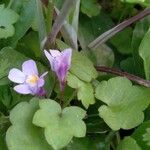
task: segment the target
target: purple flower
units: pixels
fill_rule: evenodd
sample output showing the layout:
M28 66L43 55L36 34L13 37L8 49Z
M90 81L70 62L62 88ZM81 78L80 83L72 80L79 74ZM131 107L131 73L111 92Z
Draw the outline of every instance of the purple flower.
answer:
M56 74L60 83L60 87L63 92L65 86L67 73L70 68L71 64L72 49L68 48L70 49L65 49L65 50L61 52L57 50L51 50L48 52L45 50L44 49L45 54L49 61L51 66L51 68L55 73L56 71Z
M39 75L35 61L31 60L27 60L29 61L25 61L22 65L22 71L19 71L21 70L15 68L11 69L9 73L8 78L15 83L17 83L20 85L16 85L14 88L15 91L21 94L30 94L34 95L43 96L45 95L45 91L43 87L45 82L44 80L44 76L48 73L46 72L40 76Z

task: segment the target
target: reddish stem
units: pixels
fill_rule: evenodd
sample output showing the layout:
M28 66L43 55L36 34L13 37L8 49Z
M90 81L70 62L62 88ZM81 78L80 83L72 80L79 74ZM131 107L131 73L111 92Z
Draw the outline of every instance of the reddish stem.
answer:
M150 81L146 80L143 79L139 77L132 74L130 74L126 72L124 72L114 68L111 68L103 66L96 66L97 71L108 73L114 74L115 75L122 76L128 78L128 79L133 81L137 83L146 87L150 87Z

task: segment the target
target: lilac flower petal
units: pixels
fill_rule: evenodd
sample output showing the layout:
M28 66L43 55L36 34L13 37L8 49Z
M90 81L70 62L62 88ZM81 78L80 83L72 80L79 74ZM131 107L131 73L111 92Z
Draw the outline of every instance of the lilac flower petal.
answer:
M59 66L59 68L56 72L57 75L59 79L59 81L64 82L65 82L68 69L69 71L71 64L72 49L67 49L63 51L62 54L61 62Z
M51 68L54 72L53 64L52 66L54 59L51 55L50 53L45 50L44 51L45 55L49 61L51 66Z
M41 97L46 96L46 92L44 88L41 87L37 93L38 96Z
M45 77L48 73L48 71L44 73L39 77L41 78Z
M48 51L44 50L44 53L46 57L47 57L49 61L53 61L51 60L53 59L51 55Z
M24 83L25 82L25 78L26 78L25 74L18 69L14 68L15 69L11 69L9 73L8 78L12 81L16 83Z
M52 57L57 57L61 56L61 52L57 50L50 50L50 53Z
M67 63L67 70L69 70L71 65L72 49L68 48L69 49L65 49L62 53L63 61L66 65Z
M40 78L38 82L38 87L43 87L45 82L43 78Z
M67 72L67 65L64 63L62 63L58 70L56 72L57 75L60 82L66 81L65 80Z
M24 74L29 75L35 74L38 75L38 71L35 61L31 60L27 60L29 61L25 61L22 66L22 70Z
M49 72L47 72L43 73L40 77L40 78L38 82L38 87L40 87L44 86L45 82L44 78L47 74Z
M34 95L38 95L37 94L40 89L38 86L38 85L34 86L29 86L30 91L31 93L30 94Z
M59 69L61 65L62 60L61 59L63 58L59 57L56 59L54 59L53 63L51 65L53 69L53 71L57 72Z
M14 89L15 91L21 94L31 94L32 92L30 90L28 85L26 84L21 84L14 87Z
M56 74L59 80L60 84L61 91L62 90L63 90L65 86L66 82L67 71L69 70L71 65L72 49L68 48L61 52L57 50L50 50L50 53L49 53L46 51L44 51L46 56L50 62L51 68L54 72L55 71Z
M60 51L56 50L50 50L50 52L53 58L53 62L51 64L52 69L53 67L53 71L55 71L59 69L61 65L62 59L63 59L62 54Z

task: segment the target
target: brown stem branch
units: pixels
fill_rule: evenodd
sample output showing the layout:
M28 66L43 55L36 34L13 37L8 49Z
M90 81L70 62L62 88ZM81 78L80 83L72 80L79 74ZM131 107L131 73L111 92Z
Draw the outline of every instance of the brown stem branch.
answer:
M42 3L46 6L48 6L48 2L49 4L48 0L41 0Z
M137 76L130 74L126 72L124 72L114 68L111 68L103 66L96 66L97 71L108 73L116 75L125 77L132 81L136 82L137 83L146 87L150 87L150 81L146 80L143 79Z
M49 33L49 35L47 37L46 41L44 45L45 50L46 49L50 48L51 44L52 46L54 42L58 33L60 30L68 14L68 11L69 13L71 7L75 4L76 0L66 0L63 5L59 15L57 17L52 28L51 33Z

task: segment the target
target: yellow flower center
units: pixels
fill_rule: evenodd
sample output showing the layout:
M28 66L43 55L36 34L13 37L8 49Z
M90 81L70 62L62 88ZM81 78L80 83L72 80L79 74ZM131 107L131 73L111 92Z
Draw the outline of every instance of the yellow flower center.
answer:
M33 84L36 84L38 82L39 78L37 75L34 74L29 76L28 77L26 81L27 83L35 85Z

